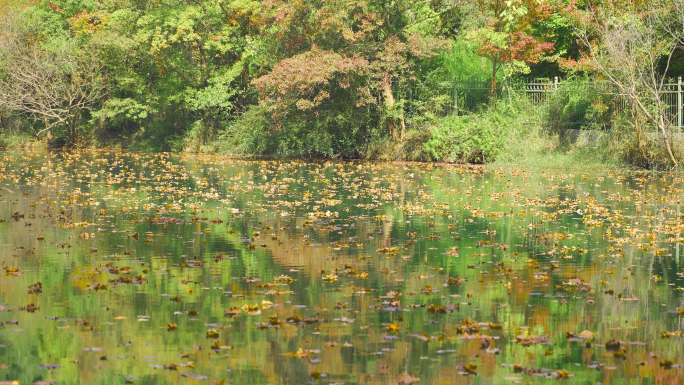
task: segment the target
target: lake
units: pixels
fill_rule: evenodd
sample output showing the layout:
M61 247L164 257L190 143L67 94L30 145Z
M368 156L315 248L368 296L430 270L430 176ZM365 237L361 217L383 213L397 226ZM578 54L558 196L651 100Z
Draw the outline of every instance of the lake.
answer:
M118 151L86 151L60 154L30 153L0 154L0 384L387 384L684 384L684 212L684 177L680 175L607 170L573 171L392 163L271 161L241 161L212 156L130 153Z

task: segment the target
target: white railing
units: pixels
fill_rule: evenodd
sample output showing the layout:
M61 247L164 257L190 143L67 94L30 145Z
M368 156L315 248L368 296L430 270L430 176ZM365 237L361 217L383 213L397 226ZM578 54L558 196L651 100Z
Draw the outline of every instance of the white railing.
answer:
M559 78L554 76L553 80L542 79L538 79L534 81L525 84L525 91L534 103L542 103L547 100L549 95L554 93L558 90L559 86Z

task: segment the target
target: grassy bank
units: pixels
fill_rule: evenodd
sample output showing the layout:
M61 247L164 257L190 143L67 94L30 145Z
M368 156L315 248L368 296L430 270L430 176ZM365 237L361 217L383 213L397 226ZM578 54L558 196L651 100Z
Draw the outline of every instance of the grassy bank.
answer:
M635 138L630 120L610 108L611 101L597 94L583 78L568 81L545 101L534 103L523 93L510 90L495 100L489 100L460 113L437 114L433 112L424 112L406 116L405 129L396 137L389 136L379 127L349 126L350 134L319 124L307 125L299 121L275 128L269 112L256 106L247 111L238 119L215 131L210 131L202 124L195 124L184 130L182 135L160 137L158 130L145 131L125 140L105 140L87 127L79 130L78 140L66 147L117 147L135 151L162 151L215 154L244 159L361 159L366 160L439 162L469 164L513 165L531 168L539 167L565 169L600 167L670 169L657 134L644 138ZM56 149L64 145L62 136L31 136L20 130L0 133L0 150L19 151L26 148L45 148Z

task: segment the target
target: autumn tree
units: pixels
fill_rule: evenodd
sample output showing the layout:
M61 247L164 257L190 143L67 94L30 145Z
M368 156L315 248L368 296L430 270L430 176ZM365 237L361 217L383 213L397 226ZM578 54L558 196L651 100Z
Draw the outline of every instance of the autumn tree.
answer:
M312 4L300 1L288 2L272 2L271 15L279 27L274 33L276 44L272 49L273 53L289 55L273 65L272 70L255 81L262 103L269 104L275 120L280 121L285 117L331 123L323 131L351 129L351 126L362 126L368 128L361 135L369 135L368 131L383 122L389 136L397 140L401 139L406 126L403 103L397 96L397 88L404 82L413 79L418 64L446 46L445 41L427 32L439 21L439 14L427 4L424 10L407 1L390 2L366 0L336 0ZM352 122L333 118L342 110Z
M543 36L535 36L533 32L534 24L545 20L551 16L554 10L549 3L539 0L478 0L477 2L483 25L470 32L471 39L477 43L479 53L489 59L491 63L490 94L496 96L498 75L502 68L507 75L529 72L529 64L538 63L547 54L554 50L554 42L543 40Z

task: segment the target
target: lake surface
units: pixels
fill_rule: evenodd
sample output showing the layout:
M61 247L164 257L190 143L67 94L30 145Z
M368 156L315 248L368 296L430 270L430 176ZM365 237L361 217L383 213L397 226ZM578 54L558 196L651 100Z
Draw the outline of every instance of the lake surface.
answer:
M680 208L684 194L684 178L680 175L596 171L586 172L501 170L420 164L249 162L218 158L103 151L66 154L0 154L0 384L348 384L684 384L684 213Z

